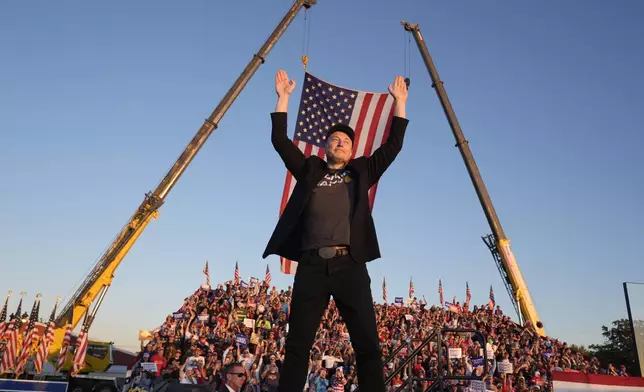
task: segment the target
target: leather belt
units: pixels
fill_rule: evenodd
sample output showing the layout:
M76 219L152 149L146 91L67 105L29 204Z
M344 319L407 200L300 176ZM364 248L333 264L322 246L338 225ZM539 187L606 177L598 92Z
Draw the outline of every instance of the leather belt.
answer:
M336 257L348 255L349 251L347 247L331 246L326 247L322 247L317 250L318 255L323 259L330 259Z

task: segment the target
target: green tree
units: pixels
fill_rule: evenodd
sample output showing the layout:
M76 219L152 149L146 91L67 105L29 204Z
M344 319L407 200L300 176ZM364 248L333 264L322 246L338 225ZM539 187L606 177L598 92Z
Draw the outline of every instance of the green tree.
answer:
M621 365L625 365L629 375L639 375L639 370L637 364L637 354L633 340L633 333L628 319L620 319L612 322L612 327L602 326L602 334L605 339L604 343L599 345L589 345L590 352L599 359L603 366L607 366L610 363L617 367ZM635 330L642 330L644 327L644 321L640 320L635 320Z
M590 356L593 354L592 353L589 349L582 345L578 345L572 344L570 347L573 352L580 352L585 356Z

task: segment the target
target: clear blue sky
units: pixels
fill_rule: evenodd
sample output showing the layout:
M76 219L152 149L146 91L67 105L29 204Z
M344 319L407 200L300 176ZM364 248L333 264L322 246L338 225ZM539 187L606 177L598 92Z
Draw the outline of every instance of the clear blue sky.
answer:
M350 88L381 92L404 68L405 35L399 21L419 23L471 147L548 333L575 344L601 342L600 326L626 315L621 282L644 281L644 266L641 248L644 190L642 155L644 112L644 45L644 4L638 1L458 2L423 1L391 2L322 0L312 9L309 70L318 77ZM0 11L0 165L3 169L0 197L0 290L28 291L27 308L37 292L42 292L44 318L56 295L69 295L141 202L144 193L153 189L291 5L291 1L143 1L4 2ZM292 277L280 274L278 257L260 258L275 224L286 170L270 144L270 113L276 104L272 77L281 66L302 86L303 13L298 16L220 123L216 131L168 197L159 219L151 224L123 262L91 332L92 337L135 348L138 329L153 328L203 281L202 266L209 258L212 280L217 283L230 279L237 259L243 276L262 277L267 261L279 286L291 285ZM438 278L442 278L447 298L464 297L465 281L469 281L475 303L485 303L491 283L501 306L511 314L511 305L491 256L480 237L490 231L421 58L412 40L408 131L402 153L380 182L374 214L383 257L369 265L375 298L381 299L381 278L386 275L390 296L405 295L411 275L418 292L436 304ZM300 89L291 103L291 113L297 110Z

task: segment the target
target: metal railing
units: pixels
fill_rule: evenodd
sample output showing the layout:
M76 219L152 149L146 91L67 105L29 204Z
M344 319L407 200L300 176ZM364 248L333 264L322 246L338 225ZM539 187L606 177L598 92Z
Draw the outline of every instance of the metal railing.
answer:
M391 374L385 379L385 386L389 385L393 379L407 367L407 377L399 387L395 390L396 392L409 391L413 391L415 382L429 381L433 383L423 392L428 392L438 390L443 390L444 381L458 380L463 381L481 381L487 374L489 370L488 368L486 342L487 340L483 333L472 329L450 328L434 329L426 339L407 339L395 348L393 352L382 362L385 365L393 361L403 349L407 348L408 352L407 356L399 366L393 370ZM479 342L483 350L483 371L480 376L473 375L469 376L463 376L443 375L442 352L443 344L443 335L446 333L473 333L472 339ZM419 355L426 346L432 342L436 343L437 349L437 377L416 377L413 373L413 362ZM412 342L422 342L414 350ZM359 387L353 391L356 392L360 391Z

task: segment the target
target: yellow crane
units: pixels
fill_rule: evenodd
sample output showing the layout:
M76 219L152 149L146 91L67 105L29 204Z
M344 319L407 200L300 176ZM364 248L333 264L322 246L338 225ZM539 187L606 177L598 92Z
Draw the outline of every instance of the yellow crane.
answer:
M117 268L152 219L157 218L159 214L159 209L163 204L167 196L208 138L217 127L221 119L265 59L273 47L302 8L309 8L316 4L318 0L296 0L274 30L237 79L218 105L183 151L172 167L153 191L146 194L143 201L100 258L86 278L56 318L55 339L50 348L50 363L58 355L63 342L66 326L70 320L73 328L85 317L91 305L95 304L85 323L89 328L109 288ZM92 356L88 355L86 371L104 371L105 361L94 361ZM109 350L109 343L92 342L99 349Z
M492 253L512 302L516 310L520 323L524 320L531 322L535 329L541 336L546 336L543 324L539 317L525 281L510 247L510 243L504 232L475 161L468 142L464 136L446 92L442 81L439 76L422 35L418 24L412 24L402 21L405 30L412 34L431 77L432 85L436 92L440 101L465 164L493 234L482 238Z

